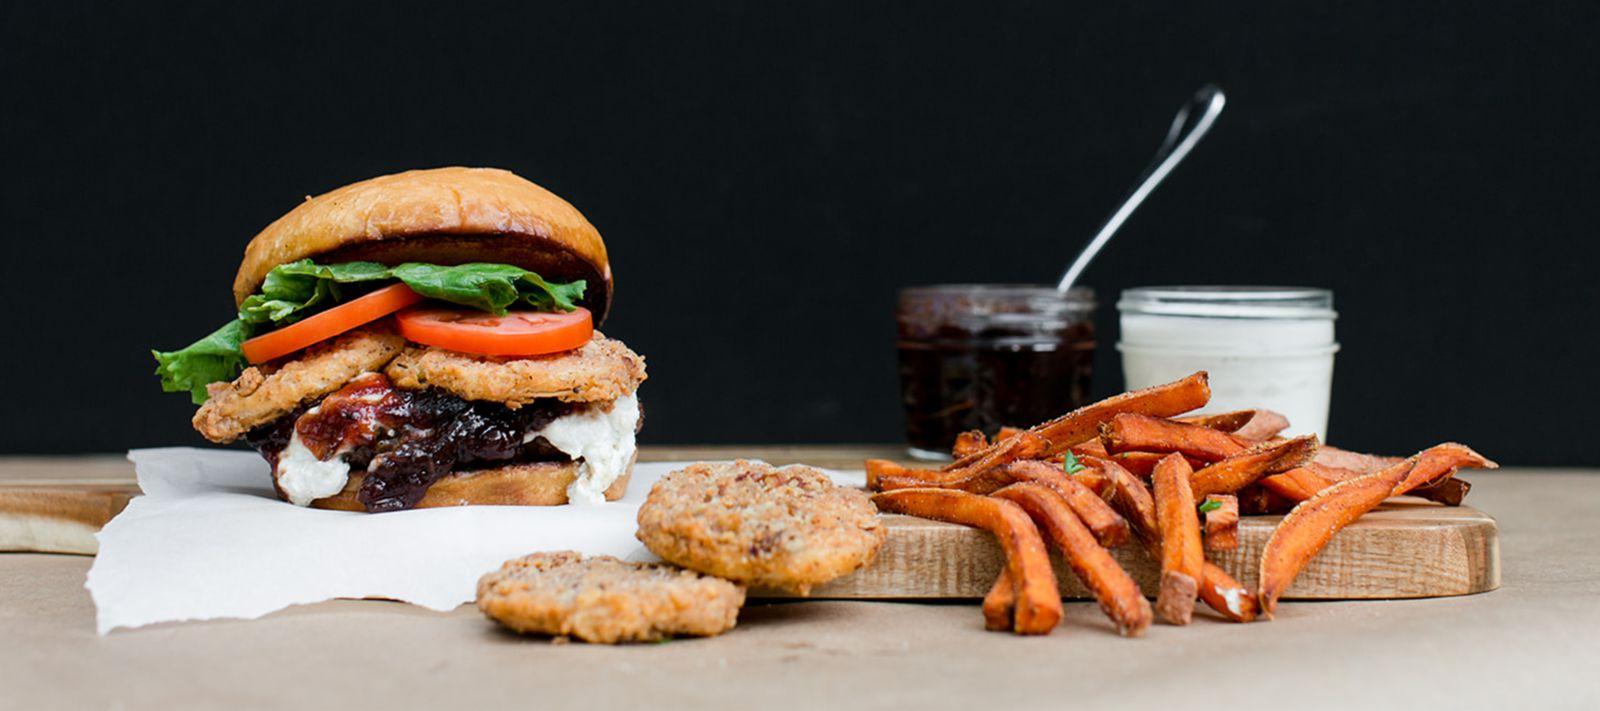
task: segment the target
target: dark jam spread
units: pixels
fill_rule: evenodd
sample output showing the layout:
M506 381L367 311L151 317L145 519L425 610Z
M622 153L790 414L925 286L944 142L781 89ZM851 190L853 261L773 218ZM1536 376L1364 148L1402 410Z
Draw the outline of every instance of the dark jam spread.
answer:
M245 439L275 468L294 434L318 460L343 459L353 470L367 473L356 497L368 511L377 512L414 508L434 482L453 471L518 462L567 461L568 457L537 436L525 444L528 433L541 431L550 422L581 407L546 399L513 410L497 403L470 402L439 390L398 390L382 375L374 373L360 376L313 407L296 412L249 432Z
M911 288L902 293L897 314L899 366L909 445L920 453L947 454L960 432L977 429L992 435L1002 426L1031 426L1088 403L1095 344L1092 296L1075 292L1064 297L1051 289L997 286Z

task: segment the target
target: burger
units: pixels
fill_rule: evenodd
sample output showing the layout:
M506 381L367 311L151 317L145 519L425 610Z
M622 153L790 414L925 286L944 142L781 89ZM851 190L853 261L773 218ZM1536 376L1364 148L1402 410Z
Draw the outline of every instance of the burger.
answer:
M614 287L602 236L573 205L535 184L502 169L449 167L376 177L308 199L261 231L248 245L232 286L237 318L183 350L153 353L164 390L190 393L197 405L192 425L203 437L220 444L244 441L266 458L279 497L299 506L374 512L473 504L522 505L588 504L621 498L630 476L641 415L636 389L646 379L645 361L622 343L594 329L607 315Z

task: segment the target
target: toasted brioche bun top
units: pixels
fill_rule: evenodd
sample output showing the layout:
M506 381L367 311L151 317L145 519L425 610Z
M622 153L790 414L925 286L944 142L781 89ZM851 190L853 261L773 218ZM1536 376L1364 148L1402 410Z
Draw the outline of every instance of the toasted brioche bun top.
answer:
M364 180L306 200L262 230L247 247L232 289L239 304L259 288L269 270L279 265L308 257L324 263L374 261L390 265L413 261L449 265L473 262L505 263L531 270L552 281L588 280L588 287L581 303L592 311L597 324L604 319L612 295L612 278L607 253L600 234L576 208L549 191L510 172L491 168L450 167L411 171Z

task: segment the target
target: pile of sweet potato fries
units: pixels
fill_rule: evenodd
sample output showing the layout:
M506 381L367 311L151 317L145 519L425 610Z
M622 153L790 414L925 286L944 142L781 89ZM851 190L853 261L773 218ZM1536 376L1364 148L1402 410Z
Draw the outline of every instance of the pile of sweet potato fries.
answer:
M1157 614L1174 625L1189 623L1197 598L1229 621L1250 622L1260 614L1270 619L1279 598L1300 571L1345 526L1391 497L1409 494L1456 506L1470 487L1453 475L1459 468L1496 468L1495 464L1463 445L1445 442L1403 459L1354 453L1320 445L1315 436L1279 437L1289 423L1276 412L1253 410L1183 417L1207 404L1210 394L1206 372L1199 372L1178 381L1109 398L1024 430L1003 429L992 442L981 432L963 433L954 447L955 461L939 470L911 469L883 459L866 461L867 480L880 510L979 527L995 534L1005 554L1005 568L981 604L988 629L1047 635L1061 619L1063 607L1045 541L1051 542L1123 635L1139 636ZM1262 550L1257 589L1253 593L1205 558L1205 551L1237 548L1240 514L1286 514ZM1155 608L1107 550L1136 539L1161 563Z

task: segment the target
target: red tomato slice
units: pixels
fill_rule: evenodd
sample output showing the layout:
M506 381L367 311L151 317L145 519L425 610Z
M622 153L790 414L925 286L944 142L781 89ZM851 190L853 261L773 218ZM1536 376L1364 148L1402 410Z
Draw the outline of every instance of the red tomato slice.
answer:
M424 297L402 284L394 284L331 308L292 324L250 339L241 344L241 352L252 363L260 363L275 359L333 337L422 301Z
M575 349L589 341L593 333L592 315L585 307L564 313L514 311L502 316L471 310L438 308L415 308L396 314L399 333L409 341L465 353L502 356L527 356L548 354Z

